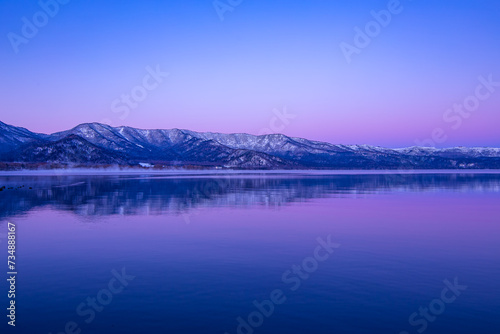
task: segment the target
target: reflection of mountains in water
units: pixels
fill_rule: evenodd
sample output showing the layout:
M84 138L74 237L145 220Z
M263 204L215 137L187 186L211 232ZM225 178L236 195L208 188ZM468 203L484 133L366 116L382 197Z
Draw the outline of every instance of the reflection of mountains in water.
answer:
M377 175L268 175L179 177L83 176L22 176L0 177L0 187L7 186L5 190L1 191L0 217L7 217L28 212L33 208L50 205L60 210L71 211L80 215L147 214L182 213L198 207L209 207L228 206L241 207L253 205L259 205L272 207L315 198L398 191L426 191L449 190L457 191L500 192L500 174L379 174Z

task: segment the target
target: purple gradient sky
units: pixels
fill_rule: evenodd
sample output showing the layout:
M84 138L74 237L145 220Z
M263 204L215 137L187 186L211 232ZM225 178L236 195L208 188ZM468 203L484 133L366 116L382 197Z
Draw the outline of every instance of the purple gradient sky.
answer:
M471 1L401 1L402 13L394 15L390 24L348 64L339 46L341 42L353 44L355 26L363 27L371 20L370 11L386 10L388 1L310 1L297 3L258 0L244 1L221 21L211 1L153 1L126 3L115 1L100 3L71 2L60 6L59 11L28 43L20 45L16 54L8 37L9 33L21 34L23 16L31 19L42 7L35 1L1 2L0 61L2 65L0 120L38 132L49 133L68 129L80 123L106 121L115 126L126 125L142 128L183 128L198 131L258 133L269 126L275 109L285 108L296 116L281 132L288 135L343 144L368 144L392 147L411 146L430 137L434 128L442 128L448 139L435 146L500 146L498 127L500 123L500 87L456 129L451 128L456 122L445 122L442 117L446 110L475 92L479 75L500 81L500 46L497 41L500 24L500 2L491 0ZM147 66L157 67L171 74L126 116L111 109L112 102L142 83Z

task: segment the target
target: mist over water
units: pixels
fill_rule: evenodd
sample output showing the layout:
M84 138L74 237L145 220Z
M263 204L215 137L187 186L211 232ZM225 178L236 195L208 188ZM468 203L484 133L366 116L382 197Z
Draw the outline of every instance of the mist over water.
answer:
M255 305L270 299L273 291L280 290L285 301L274 305L272 314L251 330L257 333L416 333L426 325L425 333L493 333L499 329L500 296L497 290L500 267L491 264L500 263L498 205L500 198L500 174L376 174L368 175L262 174L242 175L196 175L186 176L144 175L0 176L0 187L6 187L0 194L0 232L6 231L7 221L17 224L18 254L18 325L15 330L20 333L60 333L71 320L85 333L145 333L149 332L218 333L238 333L239 318L250 324L249 315L258 310ZM91 319L87 298L95 298L123 268L135 278ZM417 313L440 297L446 281L455 282L468 287L431 322ZM329 237L340 246L313 270L294 273L291 266L307 264L318 246L318 238L326 241ZM0 233L0 247L6 244L6 236ZM413 325L409 319L416 311ZM3 281L0 289L8 288Z

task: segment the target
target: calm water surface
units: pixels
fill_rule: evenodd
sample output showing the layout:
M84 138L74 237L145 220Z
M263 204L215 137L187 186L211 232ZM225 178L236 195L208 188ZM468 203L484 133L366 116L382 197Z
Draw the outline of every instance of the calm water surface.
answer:
M2 270L6 276L7 222L17 224L17 283L16 290L17 318L15 332L7 324L6 311L2 311L1 332L30 333L305 333L498 333L500 329L500 174L354 175L256 175L222 176L0 176L0 186L8 187L0 193L0 246L4 255ZM7 283L1 280L2 310L7 307ZM459 284L458 290L444 290L447 285ZM335 248L320 246L330 238ZM273 295L277 303L267 302Z

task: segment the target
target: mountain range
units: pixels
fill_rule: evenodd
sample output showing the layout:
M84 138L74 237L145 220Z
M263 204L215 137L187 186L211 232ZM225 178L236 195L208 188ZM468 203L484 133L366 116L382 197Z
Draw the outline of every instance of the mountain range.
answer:
M146 130L123 126L115 127L98 123L88 123L79 125L69 130L50 134L35 133L23 128L10 125L0 122L0 160L4 167L12 163L37 165L52 164L71 166L98 166L102 165L179 167L192 166L204 168L267 169L500 169L500 148L472 148L460 147L441 149L426 147L413 147L396 149L365 145L339 145L276 134L265 135L205 133L177 129L163 130Z

